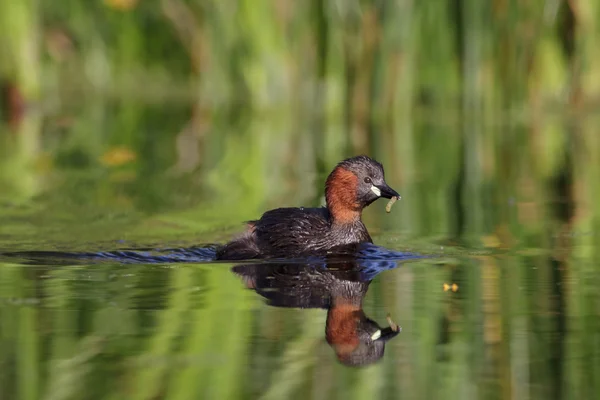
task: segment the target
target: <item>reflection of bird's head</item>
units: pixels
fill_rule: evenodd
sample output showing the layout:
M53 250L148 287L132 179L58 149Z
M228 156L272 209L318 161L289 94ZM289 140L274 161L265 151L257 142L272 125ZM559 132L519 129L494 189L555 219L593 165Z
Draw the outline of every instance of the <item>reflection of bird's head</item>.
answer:
M328 312L326 326L326 340L334 350L340 362L349 366L364 366L375 362L383 356L386 342L396 336L402 330L390 321L391 326L383 329L375 322L367 317L360 306L341 302L330 308Z

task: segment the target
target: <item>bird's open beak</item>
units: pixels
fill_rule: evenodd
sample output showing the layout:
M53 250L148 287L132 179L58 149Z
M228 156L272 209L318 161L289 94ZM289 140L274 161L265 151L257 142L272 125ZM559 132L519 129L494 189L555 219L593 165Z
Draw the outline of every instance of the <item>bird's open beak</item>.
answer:
M387 184L384 183L380 185L373 185L372 189L374 193L381 197L388 198L386 199L390 199L393 197L397 197L399 200L401 196L394 190L387 185Z
M401 330L401 329L394 331L391 327L387 327L387 328L382 329L375 332L370 338L374 341L383 341L385 342L393 338L399 334Z

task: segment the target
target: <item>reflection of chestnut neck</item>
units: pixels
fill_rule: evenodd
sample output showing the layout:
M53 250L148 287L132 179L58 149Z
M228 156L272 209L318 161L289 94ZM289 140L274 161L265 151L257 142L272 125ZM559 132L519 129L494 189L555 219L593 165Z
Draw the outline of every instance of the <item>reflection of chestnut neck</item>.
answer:
M366 318L362 308L362 294L361 296L343 297L333 297L331 306L328 310L326 324L326 341L335 348L336 353L343 354L352 352L359 344L358 332L357 331L360 320Z
M360 204L356 201L357 193L358 179L356 175L345 168L337 167L329 176L326 183L326 198L327 206L333 218L334 223L339 224L346 224L355 222L361 219L361 209Z

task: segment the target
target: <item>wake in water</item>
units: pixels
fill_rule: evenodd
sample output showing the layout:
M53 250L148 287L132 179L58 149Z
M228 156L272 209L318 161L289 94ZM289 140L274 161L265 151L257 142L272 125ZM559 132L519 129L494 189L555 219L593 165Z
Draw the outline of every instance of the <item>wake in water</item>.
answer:
M8 252L0 253L0 259L4 258L13 262L34 265L53 265L92 264L108 262L126 264L147 264L170 263L194 263L211 262L215 260L216 251L217 245L209 245L204 247L156 249L141 248L90 252L43 251L30 251Z
M139 264L194 263L216 263L217 244L197 247L156 249L142 248L126 249L92 252L35 251L1 252L0 258L10 262L31 265L82 265L102 263ZM351 259L361 262L364 270L374 269L373 272L396 267L396 262L428 257L415 253L395 251L368 243L363 243L358 245L340 247L323 254L315 254L300 259L284 260L288 262L307 263L315 264L324 263L333 264ZM269 259L261 262L275 262L282 261L281 259ZM258 260L247 260L254 262Z

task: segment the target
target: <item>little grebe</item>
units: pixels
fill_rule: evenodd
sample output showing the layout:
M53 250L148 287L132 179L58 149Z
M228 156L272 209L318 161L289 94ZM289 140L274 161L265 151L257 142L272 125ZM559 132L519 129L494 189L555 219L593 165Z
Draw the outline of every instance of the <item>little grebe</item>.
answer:
M381 197L388 198L399 197L398 193L387 185L384 179L384 169L380 163L366 156L358 156L341 161L327 178L325 187L326 207L316 208L280 208L268 211L258 220L248 222L248 228L246 232L217 250L217 259L226 260L237 260L263 258L284 258L315 254L340 246L354 243L373 242L361 219L362 209Z

